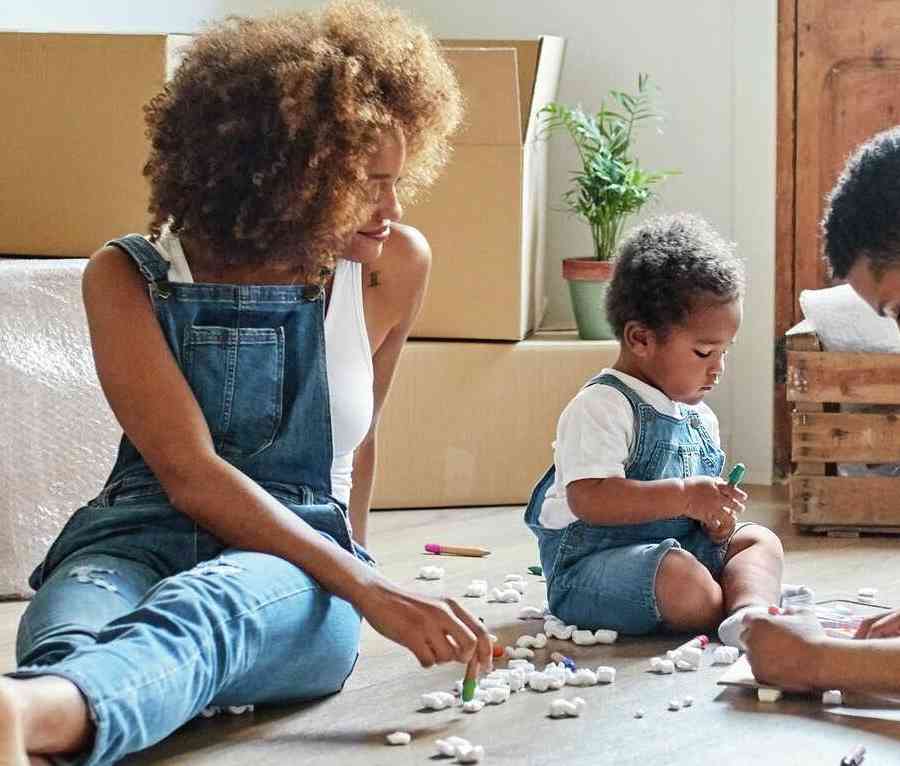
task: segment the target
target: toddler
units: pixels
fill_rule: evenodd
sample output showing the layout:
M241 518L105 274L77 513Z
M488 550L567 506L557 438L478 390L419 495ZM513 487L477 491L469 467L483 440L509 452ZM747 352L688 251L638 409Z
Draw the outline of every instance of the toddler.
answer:
M693 632L716 628L723 643L738 646L744 613L764 609L779 600L783 553L779 539L757 523L737 523L747 495L720 477L724 462L715 414L702 400L722 379L727 354L741 323L744 282L742 265L730 247L704 220L685 214L654 219L634 231L622 246L609 292L607 310L621 348L616 364L590 380L565 408L558 423L554 462L534 490L524 518L538 538L551 612L567 623L588 629L609 628L631 635L660 631Z

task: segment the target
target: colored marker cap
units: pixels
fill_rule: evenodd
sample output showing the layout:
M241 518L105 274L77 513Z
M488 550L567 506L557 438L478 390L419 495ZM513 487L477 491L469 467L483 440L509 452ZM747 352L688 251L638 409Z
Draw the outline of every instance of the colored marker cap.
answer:
M733 467L728 477L728 484L735 486L743 480L746 470L746 466L742 463L736 463Z
M439 554L441 553L441 546L438 544L429 543L424 546L425 551L430 553Z

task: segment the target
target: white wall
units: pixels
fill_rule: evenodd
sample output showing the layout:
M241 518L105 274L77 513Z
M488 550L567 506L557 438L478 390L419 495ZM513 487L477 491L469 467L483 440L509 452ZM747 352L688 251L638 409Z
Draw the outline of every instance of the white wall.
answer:
M6 29L61 32L126 32L171 33L196 31L203 20L214 18L222 14L222 2L218 0L156 0L149 2L130 0L4 0L0 5L0 29Z
M667 0L566 0L557 3L543 0L393 0L429 26L436 35L450 37L531 37L542 33L557 34L569 41L558 98L594 109L610 88L634 89L638 72L649 72L662 91L662 104L670 116L661 135L648 131L639 136L639 156L647 169L678 169L682 173L664 183L660 201L644 214L687 209L705 215L724 235L736 241L747 262L750 288L743 325L724 383L709 400L721 419L723 440L731 458L748 464L750 481L764 483L771 481L772 445L772 345L774 322L774 239L776 0L695 0L690 3L672 3ZM193 31L203 19L228 13L252 14L318 5L313 0L165 0L153 4L115 1L16 0L0 8L0 27L61 30ZM590 253L590 238L586 225L556 209L548 216L547 325L571 325L571 310L558 263L564 258ZM550 150L550 200L557 200L566 188L568 171L576 165L576 154L564 136L553 138Z

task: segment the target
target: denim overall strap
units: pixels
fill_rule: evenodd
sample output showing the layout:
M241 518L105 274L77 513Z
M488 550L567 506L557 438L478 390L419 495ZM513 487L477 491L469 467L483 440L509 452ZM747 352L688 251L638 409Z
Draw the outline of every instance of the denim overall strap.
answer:
M166 280L169 268L169 264L156 249L145 237L139 234L129 234L117 239L106 242L107 246L115 246L122 250L131 257L147 281L153 283Z
M141 235L129 235L111 242L130 256L148 281L153 308L169 347L205 416L218 454L265 488L275 487L292 502L304 505L331 503L332 432L324 334L324 292L318 285L270 285L167 282L168 261ZM117 500L162 494L162 487L128 438L123 435L116 464L95 505L109 505Z

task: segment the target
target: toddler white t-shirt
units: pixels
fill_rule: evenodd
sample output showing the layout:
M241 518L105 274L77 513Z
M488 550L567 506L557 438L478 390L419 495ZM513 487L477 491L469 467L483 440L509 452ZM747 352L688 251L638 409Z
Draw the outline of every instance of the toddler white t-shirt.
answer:
M554 448L555 482L545 495L540 515L540 524L547 528L561 529L578 520L569 507L566 497L566 485L580 479L624 477L626 463L633 445L634 433L634 413L628 400L619 390L607 385L598 384L584 387L568 404L559 418ZM678 418L684 417L690 409L696 412L715 443L719 444L718 420L709 406L702 402L693 406L673 401L657 388L622 372L607 368L599 373L613 375L628 386L645 402L661 413Z

